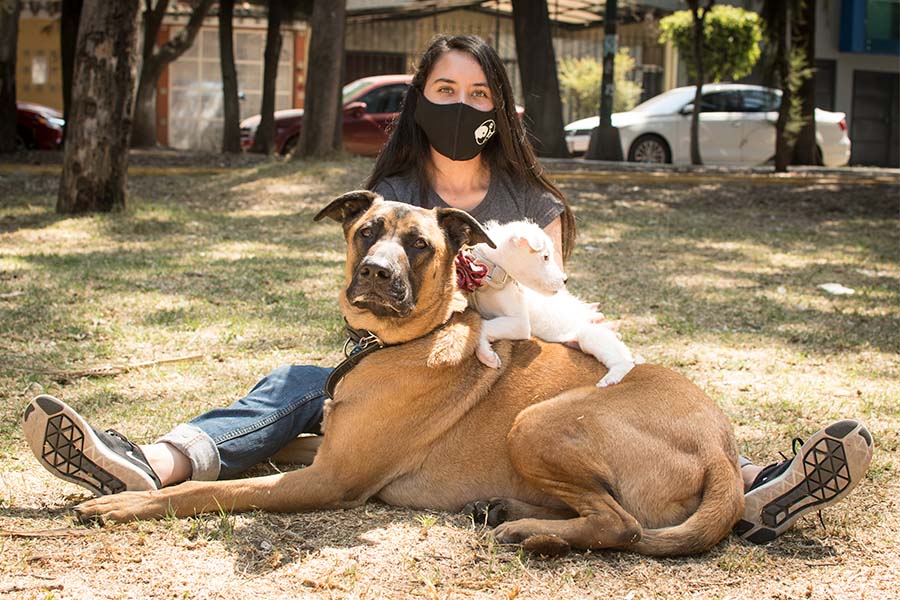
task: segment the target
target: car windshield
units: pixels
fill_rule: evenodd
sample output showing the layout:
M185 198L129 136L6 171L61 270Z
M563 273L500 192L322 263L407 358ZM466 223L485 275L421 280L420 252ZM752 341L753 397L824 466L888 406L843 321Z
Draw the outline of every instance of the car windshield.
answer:
M633 108L631 112L636 112L653 115L670 114L675 113L683 107L685 103L689 101L692 96L689 90L687 94L684 90L673 90L656 96L644 102Z
M370 81L369 79L360 79L346 84L342 89L342 104L346 104L348 102L362 89L369 85Z

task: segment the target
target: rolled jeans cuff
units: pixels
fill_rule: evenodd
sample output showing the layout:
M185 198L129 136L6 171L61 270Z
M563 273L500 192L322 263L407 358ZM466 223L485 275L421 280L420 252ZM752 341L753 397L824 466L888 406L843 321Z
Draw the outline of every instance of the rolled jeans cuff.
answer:
M221 467L220 455L215 443L207 433L195 426L188 424L180 424L167 434L159 439L156 443L168 443L188 457L192 466L191 480L202 481L214 481L218 479Z

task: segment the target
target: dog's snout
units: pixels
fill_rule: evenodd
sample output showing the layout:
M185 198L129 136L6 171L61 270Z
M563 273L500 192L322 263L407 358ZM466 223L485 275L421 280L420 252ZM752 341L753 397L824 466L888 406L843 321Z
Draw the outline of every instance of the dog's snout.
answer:
M384 261L370 258L363 262L360 267L359 274L361 277L375 281L385 281L391 279L392 270L389 264Z

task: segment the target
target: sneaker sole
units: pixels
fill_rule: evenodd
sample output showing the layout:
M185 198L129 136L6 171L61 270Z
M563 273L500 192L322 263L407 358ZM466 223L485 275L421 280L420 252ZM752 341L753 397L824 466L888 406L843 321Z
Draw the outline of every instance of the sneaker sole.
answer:
M854 420L843 420L835 423L814 435L804 443L790 467L784 474L746 494L744 516L734 528L736 534L751 542L759 544L770 542L787 529L804 514L812 510L820 510L837 502L846 496L864 477L872 456L872 437L862 424Z
M32 400L26 408L23 417L23 428L26 440L38 461L52 474L62 479L86 488L96 495L105 495L128 491L142 491L158 489L152 479L113 452L97 438L92 429L77 412L63 402L51 396L41 395Z

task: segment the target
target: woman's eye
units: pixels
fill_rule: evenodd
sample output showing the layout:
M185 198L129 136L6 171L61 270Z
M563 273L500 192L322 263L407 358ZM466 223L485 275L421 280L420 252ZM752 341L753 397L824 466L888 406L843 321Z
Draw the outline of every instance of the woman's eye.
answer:
M483 90L475 90L472 95L478 97L483 98L487 98L487 93Z
M370 227L364 227L359 230L359 235L364 238L368 238L372 236L373 232L372 228Z
M423 238L418 238L413 244L416 249L423 249L427 248L428 244L426 240Z
M443 86L438 89L438 92L452 94L453 92L452 88L451 88L447 86Z

